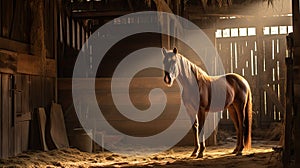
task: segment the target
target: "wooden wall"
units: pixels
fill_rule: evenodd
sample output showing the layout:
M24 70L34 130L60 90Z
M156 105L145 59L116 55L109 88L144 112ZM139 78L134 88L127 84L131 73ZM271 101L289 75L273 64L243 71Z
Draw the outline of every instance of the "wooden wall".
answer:
M133 104L137 109L144 110L148 109L150 107L149 96L149 90L156 88L161 88L167 96L167 104L159 117L149 122L144 123L136 122L128 119L121 114L120 113L112 99L111 86L111 78L96 78L95 91L99 107L107 122L108 122L115 128L127 135L139 137L155 135L163 131L171 125L175 119L179 110L181 97L177 83L171 88L166 87L162 77L137 77L132 80L129 88L130 92L130 98ZM64 78L58 78L58 88L61 98L65 99L61 103L64 108L64 112L66 119L66 123L69 136L70 135L74 134L74 129L82 127L78 120L74 107L72 96L72 79ZM82 107L80 113L86 114L86 119L89 123L90 128L99 131L105 131L107 128L99 129L96 124L104 121L100 118L95 118L92 111L89 111L88 102L90 98L91 94L87 92L81 96L84 96L87 102L76 102L76 105ZM193 145L193 136L190 131L179 143L178 145ZM152 106L163 105L161 100L164 95L159 94L154 96L155 98ZM122 97L126 96L124 92L124 86L119 86L117 94ZM120 106L125 108L130 105L121 103ZM182 129L179 124L177 131ZM110 132L106 132L106 135L111 136ZM189 119L186 121L181 122L190 122ZM87 81L90 79L82 79Z
M162 47L161 34L149 33L143 33L130 36L123 39L116 43L105 55L99 67L92 67L91 71L97 71L96 88L97 97L102 113L106 116L108 121L119 129L127 134L137 136L145 136L158 133L168 127L176 116L180 102L179 91L175 89L167 89L163 82L162 75L162 71L152 68L146 70L139 73L134 80L133 85L130 89L133 103L138 109L145 109L150 106L148 98L149 90L153 88L161 88L166 91L168 98L167 106L161 117L149 123L143 124L131 121L122 116L116 108L111 97L111 90L110 86L111 78L115 69L122 59L134 51L147 47ZM71 42L66 44L64 49L65 53L59 60L59 64L64 65L65 66L59 67L58 90L58 102L62 104L63 109L65 116L68 133L70 136L75 128L81 127L76 114L72 98L72 87L70 78L72 75L74 64L76 60L79 47L74 46L75 42L71 39L65 39L66 42ZM124 28L130 28L131 24L145 24L150 26L155 23L157 24L156 18L146 19L143 21L140 20L144 18L139 18L140 22L135 23L131 21L129 25L117 23L113 26L120 26ZM187 138L182 141L181 144L189 145L193 144L192 135L188 134ZM92 124L97 124L97 122L101 122L100 119L96 119L92 116L89 116ZM111 40L112 34L108 31L106 36L107 40ZM86 58L88 63L95 55L91 55ZM79 39L81 45L85 41L87 37L82 38L84 39ZM89 113L88 108L83 108L87 114ZM71 38L71 35L62 35L63 36ZM77 36L75 31L75 40ZM136 17L134 20L138 20ZM87 99L89 95L87 93Z
M235 72L245 77L248 81L252 89L253 99L254 122L254 127L268 128L272 122L282 122L283 120L285 109L285 85L286 73L285 57L287 56L286 37L287 33L292 31L291 18L286 17L286 21L281 18L263 18L266 20L272 20L272 22L265 21L261 24L257 24L248 19L247 22L242 19L235 19L224 21L222 23L216 24L217 28L216 35L217 33L217 49L223 61L223 64L226 72ZM221 124L226 124L229 118L227 111L223 112Z
M13 156L29 149L39 149L39 136L37 128L37 123L35 109L39 107L46 107L56 100L56 75L55 32L55 26L54 22L55 18L54 12L56 9L53 1L26 0L26 1L17 0L11 1L0 0L0 82L0 90L1 94L0 103L0 158Z
M54 80L51 78L44 79L41 77L33 75L27 75L13 74L1 73L1 113L0 122L1 136L0 140L1 144L1 157L13 156L29 149L39 149L38 142L39 144L39 136L38 132L35 128L36 117L34 112L37 107L46 107L53 101L55 97L54 95L55 91L53 86Z

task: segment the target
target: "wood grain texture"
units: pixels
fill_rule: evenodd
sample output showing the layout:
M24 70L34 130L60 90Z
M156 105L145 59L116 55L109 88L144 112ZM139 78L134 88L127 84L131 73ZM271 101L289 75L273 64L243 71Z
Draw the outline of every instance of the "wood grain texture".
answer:
M46 59L46 61L44 65L43 63L41 57L25 54L18 53L10 51L0 49L0 72L5 73L11 73L9 74L19 73L33 75L40 75L52 77L56 77L56 61L52 59ZM46 74L42 74L43 71L42 68L44 66L46 67Z
M69 147L69 143L66 131L65 123L63 113L61 106L61 105L54 103L52 103L50 115L50 120L51 124L50 132L52 139L54 143L57 148L62 148Z

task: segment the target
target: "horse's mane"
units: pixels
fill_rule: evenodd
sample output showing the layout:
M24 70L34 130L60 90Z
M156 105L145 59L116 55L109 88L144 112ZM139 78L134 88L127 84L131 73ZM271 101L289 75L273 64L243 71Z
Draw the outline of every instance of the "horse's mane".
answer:
M208 80L209 77L207 73L202 69L195 64L193 63L185 57L183 55L179 54L178 54L180 57L182 61L184 66L188 66L183 68L188 69L190 69L197 79L198 80L204 80L204 81Z

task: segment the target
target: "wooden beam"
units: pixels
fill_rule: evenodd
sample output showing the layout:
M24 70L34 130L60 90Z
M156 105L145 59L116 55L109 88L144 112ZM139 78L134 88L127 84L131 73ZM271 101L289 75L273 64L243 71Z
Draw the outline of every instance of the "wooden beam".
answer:
M47 59L43 62L42 58L38 56L35 56L26 54L22 54L10 51L4 50L0 50L0 72L4 73L8 73L12 74L19 73L33 75L44 75L48 77L56 77L56 64L55 60L51 59ZM42 66L46 66L45 70L46 68L45 74L41 74L43 73Z
M246 17L230 19L218 19L218 21L216 23L216 27L219 28L225 28L234 26L239 27L257 27L257 22L260 22L262 26L287 26L292 25L292 17L288 16L282 16L280 17Z
M8 50L17 52L22 53L27 53L27 55L30 51L30 45L25 43L20 42L5 38L1 37L0 38L0 49Z
M217 8L210 6L205 9L205 11L201 5L192 5L186 6L185 11L189 14L191 13L203 15L208 14L220 16L253 16L258 17L265 16L284 15L289 14L291 13L290 8L290 3L283 5L280 11L276 10L275 9L277 4L279 7L279 3L274 4L274 6L272 7L265 3L259 2L256 3L244 5L239 5L237 4L228 8L225 7Z
M17 69L17 61L15 57L11 55L6 55L8 54L2 53L0 51L0 72L7 73L14 73Z
M103 17L112 16L120 16L125 15L133 12L131 11L84 11L80 12L72 12L72 17L74 18L87 19Z

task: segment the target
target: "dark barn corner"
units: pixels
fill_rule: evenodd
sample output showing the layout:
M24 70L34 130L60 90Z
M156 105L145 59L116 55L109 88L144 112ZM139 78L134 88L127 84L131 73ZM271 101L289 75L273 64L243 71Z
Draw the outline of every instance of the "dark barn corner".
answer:
M151 167L270 167L300 167L300 162L300 113L300 0L133 0L0 0L0 167ZM174 38L181 28L197 32L193 29L175 19L164 19L157 15L140 15L126 19L120 19L121 16L146 11L157 11L170 13L183 17L198 26L211 41L220 57L226 73L237 73L247 80L252 90L253 115L252 120L252 149L239 156L231 154L237 140L234 125L230 118L228 109L216 114L213 118L221 117L217 127L206 141L206 150L203 158L197 159L189 157L194 148L192 129L172 148L154 155L133 155L125 156L107 150L111 145L129 140L124 137L108 132L98 127L103 120L98 118L93 111L90 95L95 93L97 103L105 119L115 128L124 134L136 137L149 137L164 131L172 125L177 116L181 102L180 85L176 81L173 87L165 86L162 69L150 67L137 72L127 88L131 104L140 111L145 110L155 105L165 105L162 114L148 122L139 122L131 120L122 115L114 102L111 84L115 78L121 81L128 79L127 75L114 77L116 69L128 55L148 47L173 49L175 47L192 62L215 75L219 74L217 60L213 58L208 46L198 46L204 50L201 61L191 46L179 39ZM131 26L142 27L157 27L167 30L171 35L149 32L137 33L118 40L105 54L98 67L94 65L95 53L100 50L89 43L89 38L98 38L107 43L116 40L114 29L131 29ZM85 91L81 95L85 102L74 100L72 93L72 79L77 58L81 52L85 57L79 61L85 62L86 67L79 78L84 82L91 82L95 76L94 92L90 92L89 88L80 88ZM126 87L121 84L116 92L119 97L124 97ZM109 23L112 28L101 34L96 30ZM156 88L160 88L168 102L161 101L163 96L151 92ZM210 63L212 69L206 69L203 62ZM122 108L127 108L132 105L122 102ZM152 94L154 105L148 96ZM208 127L213 129L213 123L209 123ZM142 148L139 146L130 146L130 148ZM83 125L89 128L84 130ZM83 117L84 121L79 120Z

